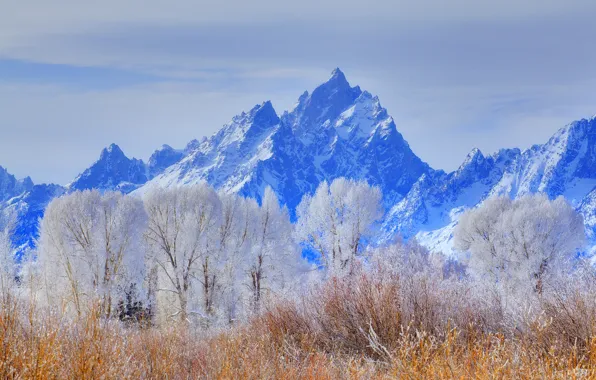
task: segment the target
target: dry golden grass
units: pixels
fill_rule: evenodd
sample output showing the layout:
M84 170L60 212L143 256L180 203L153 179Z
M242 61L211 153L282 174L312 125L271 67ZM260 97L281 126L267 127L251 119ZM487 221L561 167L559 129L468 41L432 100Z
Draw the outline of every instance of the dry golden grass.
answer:
M107 321L95 312L75 321L53 314L46 314L8 298L3 300L0 315L0 379L340 379L581 379L596 378L596 337L593 333L594 310L583 299L565 298L566 310L560 314L561 305L553 304L545 308L549 312L548 323L537 321L522 333L489 332L471 323L467 326L453 326L441 320L434 302L420 302L405 321L402 311L404 299L397 283L374 280L364 275L348 282L340 280L331 281L317 291L318 297L305 299L302 303L288 302L278 304L263 315L244 325L212 335L182 327L137 329L123 326L115 321Z

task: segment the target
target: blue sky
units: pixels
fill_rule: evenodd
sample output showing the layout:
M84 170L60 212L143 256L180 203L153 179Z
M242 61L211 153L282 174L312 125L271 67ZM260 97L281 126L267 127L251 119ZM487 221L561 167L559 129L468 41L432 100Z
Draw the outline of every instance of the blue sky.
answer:
M488 153L502 147L525 147L545 141L555 130L572 120L596 114L596 51L594 47L596 4L592 1L450 1L428 0L316 1L284 2L268 0L216 2L141 0L116 1L34 0L23 2L0 0L0 164L19 176L31 175L36 182L67 183L95 160L103 147L115 141L128 155L145 159L161 144L183 147L189 140L212 134L235 115L265 100L272 100L278 114L291 107L301 93L326 80L333 68L340 66L351 83L378 95L416 154L436 168L454 170L474 146Z

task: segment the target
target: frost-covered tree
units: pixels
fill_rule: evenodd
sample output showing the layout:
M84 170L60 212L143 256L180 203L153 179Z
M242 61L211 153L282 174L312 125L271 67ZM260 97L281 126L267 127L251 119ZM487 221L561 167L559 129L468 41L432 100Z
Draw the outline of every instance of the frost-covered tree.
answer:
M16 285L17 270L14 256L15 248L12 242L12 236L16 223L16 213L6 210L0 213L0 296L4 296L9 294L13 290Z
M413 238L405 242L400 239L393 244L376 247L367 250L367 259L363 266L367 274L385 286L396 286L396 297L400 306L400 318L413 328L430 331L438 326L453 322L450 316L463 314L460 307L462 299L468 301L470 294L465 283L457 274L448 269L450 264L443 254L430 252Z
M293 243L292 235L293 229L287 209L281 207L275 194L271 188L267 187L264 193L261 207L255 208L251 217L253 226L251 233L252 245L245 258L245 273L249 275L248 287L250 291L254 311L258 312L265 291L282 285L292 271L292 267L297 268L299 264L296 255L297 251Z
M73 306L76 313L81 314L90 300L99 299L103 316L111 316L115 306L131 283L141 283L144 273L144 259L142 245L142 235L147 220L141 200L115 192L108 192L102 195L97 190L73 193L53 200L48 206L41 222L38 249L39 264L43 277L41 283L50 304L59 305L63 303Z
M222 298L220 306L221 311L228 323L234 322L242 312L244 288L242 281L244 277L243 264L250 255L255 228L255 220L258 209L258 203L253 199L245 198L238 195L221 192L219 196L222 203L222 214L221 223L217 232L217 238L220 250L220 258L223 262L222 281Z
M296 227L297 238L310 249L318 252L323 265L330 274L337 275L350 272L354 259L362 250L363 244L372 232L372 225L382 217L381 192L377 187L370 186L365 182L360 182L343 178L335 179L329 186L326 182L321 183L313 196L305 195L297 209L298 220Z
M146 234L153 260L157 267L161 280L157 292L168 292L176 295L178 301L170 306L175 308L173 315L178 315L181 321L187 321L189 312L197 310L190 309L198 298L202 298L202 306L205 313L212 313L221 271L220 262L216 256L220 251L216 235L221 223L221 203L216 192L205 183L189 186L166 189L158 188L153 189L146 194L145 205L149 220Z
M272 189L266 189L261 207L255 200L233 194L217 193L207 184L202 183L194 186L165 189L156 188L146 194L145 205L149 220L146 239L149 244L151 257L157 269L159 278L157 287L161 316L167 318L176 315L183 320L189 320L190 315L198 315L202 323L210 324L219 320L231 323L241 316L258 309L265 294L272 290L285 289L291 275L301 268L303 264L292 238L292 227L287 209L281 207Z
M444 255L440 253L432 253L418 243L414 237L406 242L400 238L391 244L373 248L367 251L367 266L370 270L380 272L386 272L394 276L399 276L401 281L408 280L412 281L416 274L423 273L428 274L440 278L449 275L447 268L449 263Z
M100 280L102 292L106 295L104 309L107 316L113 313L112 305L120 301L130 287L141 287L146 271L143 236L147 223L147 219L142 200L116 192L108 192L103 194L100 206L100 243L104 246L99 249L103 271L100 271L104 278ZM113 299L115 294L118 299Z
M487 280L510 293L529 287L539 294L543 291L545 283L552 281L555 275L564 273L578 249L582 246L585 238L583 218L561 197L551 201L543 194L521 196L518 200L512 200L507 197L497 197L486 200L480 207L467 211L460 219L455 232L455 248L469 253L469 269L475 277Z

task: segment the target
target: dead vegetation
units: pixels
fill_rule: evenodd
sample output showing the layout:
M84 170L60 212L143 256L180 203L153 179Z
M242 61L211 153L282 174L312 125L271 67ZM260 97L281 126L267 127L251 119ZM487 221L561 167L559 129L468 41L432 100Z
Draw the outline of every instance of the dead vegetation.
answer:
M558 296L543 302L539 311L523 325L511 326L485 317L492 313L484 303L474 309L475 300L462 297L455 299L456 291L416 281L416 289L404 289L406 282L381 276L362 274L353 278L332 280L312 290L313 294L296 301L284 301L272 306L263 314L244 324L214 333L183 326L138 328L103 318L98 310L75 321L37 308L13 297L4 297L0 314L0 377L7 379L241 379L340 379L345 378L382 379L386 378L425 379L459 378L548 379L596 378L596 304L590 296L590 289L561 291Z

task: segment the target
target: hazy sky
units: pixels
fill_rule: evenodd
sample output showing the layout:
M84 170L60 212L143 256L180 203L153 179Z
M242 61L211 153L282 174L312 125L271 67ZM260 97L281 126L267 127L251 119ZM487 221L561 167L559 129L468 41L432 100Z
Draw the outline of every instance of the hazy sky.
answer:
M182 148L189 140L212 134L235 115L265 100L271 100L279 114L292 106L300 94L326 80L334 67L341 67L350 82L378 96L417 155L437 169L454 170L474 146L488 154L502 147L525 147L545 141L554 131L571 121L596 114L596 3L592 0L503 0L499 1L465 0L359 0L305 0L288 2L277 0L228 1L102 0L0 0L0 164L19 177L30 175L35 182L67 183L96 159L101 149L114 141L130 156L146 159L162 143Z

